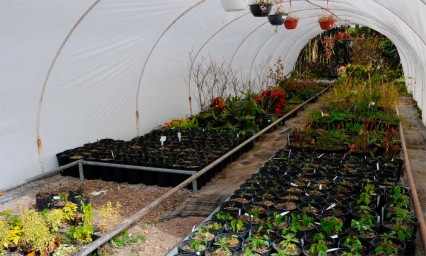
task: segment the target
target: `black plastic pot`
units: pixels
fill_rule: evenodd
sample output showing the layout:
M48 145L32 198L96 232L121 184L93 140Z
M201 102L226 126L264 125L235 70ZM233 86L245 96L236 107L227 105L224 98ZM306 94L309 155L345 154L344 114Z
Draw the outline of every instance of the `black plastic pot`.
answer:
M266 17L270 13L272 9L272 5L267 5L251 4L253 5L248 5L250 6L250 10L253 16L256 17ZM263 10L261 9L264 8Z
M38 194L36 195L35 206L36 210L41 211L42 211L45 209L49 209L52 205L53 201L52 199L52 195L50 194Z
M281 14L276 14L272 15L268 15L268 20L271 25L273 25L277 26L282 25L284 24L283 15Z

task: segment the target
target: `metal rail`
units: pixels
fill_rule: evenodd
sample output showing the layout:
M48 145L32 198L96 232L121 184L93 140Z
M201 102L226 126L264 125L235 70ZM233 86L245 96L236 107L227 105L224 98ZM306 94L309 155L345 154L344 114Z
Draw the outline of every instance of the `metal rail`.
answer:
M138 221L161 203L166 199L176 192L182 189L194 180L200 177L227 158L239 150L259 137L272 128L290 117L307 104L316 99L330 88L329 86L320 92L306 101L260 131L227 153L211 163L192 176L187 179L177 186L170 190L142 209L132 215L121 223L116 225L114 228L101 237L91 243L84 246L81 250L74 254L74 256L85 256L89 254L129 227L133 224Z
M399 124L399 131L403 154L405 170L410 188L411 195L412 195L414 211L418 219L419 228L418 228L421 239L422 246L424 251L426 251L426 227L424 217L419 200L411 170L405 139L401 122ZM397 107L396 110L399 116Z
M180 174L192 176L197 173L197 171L181 170L171 169L161 168L142 166L126 165L122 164L106 163L90 161L83 160L82 163L84 165L100 166L107 167L114 167L127 169L138 170L142 170L156 172L169 173L176 174ZM192 181L192 187L194 192L197 192L197 181L196 179ZM80 179L84 181L84 176L83 169L80 169Z

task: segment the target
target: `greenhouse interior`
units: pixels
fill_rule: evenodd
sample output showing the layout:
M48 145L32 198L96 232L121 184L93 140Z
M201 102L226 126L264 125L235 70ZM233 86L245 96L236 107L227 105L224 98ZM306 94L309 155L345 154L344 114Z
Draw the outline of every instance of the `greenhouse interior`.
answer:
M231 256L239 255L308 256L379 256L426 255L426 0L155 0L0 0L0 255L59 256L67 255L160 256L190 255Z

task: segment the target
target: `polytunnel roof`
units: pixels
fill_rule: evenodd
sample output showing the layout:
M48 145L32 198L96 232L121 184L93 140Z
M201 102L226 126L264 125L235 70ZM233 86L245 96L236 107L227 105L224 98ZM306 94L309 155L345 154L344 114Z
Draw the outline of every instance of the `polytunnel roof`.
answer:
M78 0L49 1L39 0L1 0L0 5L1 10L0 25L1 55L0 122L0 190L24 183L29 179L57 166L55 153L106 137L128 139L146 132L174 117L182 117L198 110L196 104L188 101L192 88L187 81L190 54L197 61L206 57L225 62L247 74L255 75L257 69L263 69L280 57L284 60L285 72L291 72L301 50L309 40L322 32L317 23L318 17L328 13L322 8L327 8L340 19L339 25L350 23L367 26L387 36L396 46L400 55L407 84L420 108L426 109L425 91L426 79L426 4L424 0L399 1L395 0L292 0L290 9L301 19L296 30L272 27L265 18L254 18L247 9L235 12L225 12L218 0ZM284 7L289 10L289 2L285 0ZM423 111L423 123L426 119L426 111Z

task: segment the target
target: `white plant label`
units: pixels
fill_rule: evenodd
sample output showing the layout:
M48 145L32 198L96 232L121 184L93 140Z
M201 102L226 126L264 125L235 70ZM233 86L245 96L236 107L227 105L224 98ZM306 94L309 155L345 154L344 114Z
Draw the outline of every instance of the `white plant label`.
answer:
M182 138L181 132L178 132L177 135L179 142L181 142L181 136Z
M339 176L335 176L333 180L336 180L338 177Z
M299 185L293 184L295 183L290 183L291 186L293 186L297 187Z
M329 249L325 252L331 252L341 249L339 248L332 248L330 249Z
M330 236L331 238L336 239L340 236L337 235L332 235L334 236Z
M380 224L380 216L377 216L377 223Z
M307 193L305 193L306 196L311 196Z
M307 185L307 187L309 187L311 183L310 181Z
M114 161L115 159L115 157L113 151L111 149L111 154Z
M328 210L333 209L336 205L334 202L333 204L326 208L326 210Z
M195 224L192 229L192 232L196 231L195 230Z
M53 199L56 200L60 200L60 196L53 196Z
M241 214L241 209L239 209L238 214L239 217Z
M319 189L320 190L322 190L322 184L320 184Z
M279 215L284 216L290 212L291 211L288 211L284 212L279 214Z
M167 137L165 136L161 136L160 138L161 146L163 146L165 141L166 141Z
M380 170L379 163L377 163L377 170Z
M290 158L291 154L291 148L289 151L288 158Z
M324 155L324 154L324 153L319 156L317 157L320 158Z

